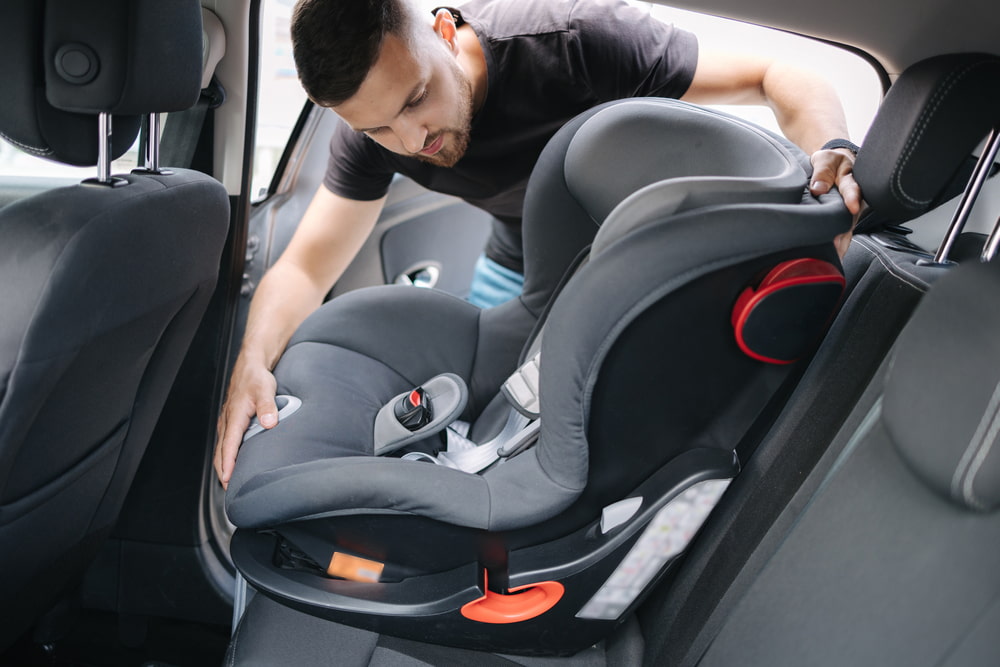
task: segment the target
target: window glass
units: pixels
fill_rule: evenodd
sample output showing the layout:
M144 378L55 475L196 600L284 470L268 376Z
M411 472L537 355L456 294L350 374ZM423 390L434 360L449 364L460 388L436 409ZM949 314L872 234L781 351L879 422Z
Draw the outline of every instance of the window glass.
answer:
M265 0L262 6L261 37L261 61L255 150L251 189L254 200L265 196L283 151L307 97L298 81L293 58L290 34L290 19L295 0Z
M18 149L5 141L0 141L0 176L11 176L35 178L72 179L83 180L97 175L96 167L75 167L34 156ZM136 167L138 152L138 142L120 158L112 163L112 173L126 173Z
M882 89L879 76L870 63L860 56L840 47L790 33L646 2L634 1L630 4L648 7L652 16L694 33L698 38L700 49L727 51L768 56L814 70L828 80L838 92L845 110L851 140L858 144L862 142L882 98ZM716 107L776 131L778 126L769 107L737 105Z

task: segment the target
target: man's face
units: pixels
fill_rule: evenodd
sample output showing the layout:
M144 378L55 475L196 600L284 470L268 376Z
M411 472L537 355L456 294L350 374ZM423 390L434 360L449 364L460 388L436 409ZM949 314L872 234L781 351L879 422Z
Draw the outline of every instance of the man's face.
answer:
M438 166L451 167L464 155L468 144L472 113L471 85L444 42L423 44L414 49L394 35L388 35L384 41L380 55L356 94L332 109L353 128L364 133L390 151L419 159Z

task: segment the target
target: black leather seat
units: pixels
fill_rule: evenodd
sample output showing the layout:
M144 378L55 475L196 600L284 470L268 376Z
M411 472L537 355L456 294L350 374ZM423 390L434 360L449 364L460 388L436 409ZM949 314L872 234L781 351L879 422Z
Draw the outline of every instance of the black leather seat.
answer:
M213 290L228 226L229 202L222 184L198 172L152 170L109 178L110 159L126 151L135 139L143 114L181 110L198 100L201 72L201 20L198 0L105 2L14 0L0 4L0 52L5 62L20 63L1 74L6 100L0 111L0 134L19 148L51 160L78 165L100 165L96 179L15 202L0 212L0 463L0 649L9 644L81 575L112 527L172 383ZM99 131L109 120L113 133L109 143ZM147 36L140 45L133 42L135 33Z
M570 653L599 640L646 590L640 582L621 595L605 583L639 541L652 539L656 525L677 520L677 553L738 469L734 448L793 366L786 363L807 352L835 310L843 281L831 240L850 223L836 195L817 201L805 194L805 158L769 135L728 117L669 100L628 100L586 113L554 138L532 176L525 212L526 294L519 300L485 312L449 295L398 287L373 288L336 298L300 326L275 371L280 392L302 402L271 431L251 435L243 445L227 495L228 515L241 528L232 541L233 560L254 586L310 613L428 641L520 652ZM379 412L441 372L457 375L469 389L462 419L471 423L470 439L481 444L491 439L518 415L498 393L502 381L540 349L540 426L534 446L476 473L372 453L382 444ZM327 577L351 576L337 561L362 570L380 569L376 584ZM647 562L647 584L672 558ZM585 261L571 274L572 260L593 240ZM423 446L437 437L423 430L414 437ZM547 306L534 336L527 335Z

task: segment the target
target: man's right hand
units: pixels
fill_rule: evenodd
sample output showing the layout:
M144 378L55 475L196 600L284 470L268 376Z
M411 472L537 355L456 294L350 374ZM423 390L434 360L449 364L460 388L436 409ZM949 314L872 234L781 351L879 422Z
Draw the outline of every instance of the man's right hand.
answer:
M273 375L264 364L248 362L241 355L234 368L226 400L220 413L217 426L217 441L214 459L214 468L224 488L228 487L243 436L250 424L251 419L255 416L264 428L271 429L277 424L277 408L275 403L276 381Z
M277 261L263 276L252 299L241 352L234 366L226 399L219 416L214 468L223 486L228 487L243 436L255 415L264 428L274 428L278 420L275 399L277 384L271 372L295 329L318 306L364 243L380 214L385 198L372 201L354 201L334 194L320 185L289 244Z

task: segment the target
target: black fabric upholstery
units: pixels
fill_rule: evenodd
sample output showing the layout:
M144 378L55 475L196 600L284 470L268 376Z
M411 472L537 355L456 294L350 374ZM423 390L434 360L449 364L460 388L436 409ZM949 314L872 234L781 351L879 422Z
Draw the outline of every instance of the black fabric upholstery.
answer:
M855 175L866 200L881 217L900 222L914 218L928 210L965 159L1000 120L1000 57L986 54L956 54L931 58L910 67L890 89L858 155L855 167Z
M204 174L179 168L171 174L121 176L117 187L90 183L47 191L0 208L0 389L0 629L0 649L4 648L77 581L112 529L171 386L213 292L229 219L229 200L223 185ZM176 3L116 2L109 18L107 4L92 2L13 2L0 4L0 23L10 41L0 40L0 48L14 50L13 66L0 74L0 88L12 80L13 102L0 113L0 133L33 154L74 162L92 162L98 143L95 119L63 109L136 113L174 110L196 97L200 80L159 76L160 71L190 62L200 66L200 5L188 0ZM92 44L94 51L112 58L101 62L102 99L70 87L46 101L41 43L54 50L67 41ZM120 151L130 146L138 123L127 120L112 129ZM140 46L133 43L140 26L145 34L159 34ZM150 57L161 64L146 72ZM141 57L132 52L142 46L148 49Z
M11 547L0 550L0 598L24 601L25 605L3 604L0 645L50 600L37 592L42 584L57 589L78 574L98 545L90 537L110 531L164 400L213 288L228 217L228 200L220 185L199 173L179 171L169 177L129 177L129 185L115 189L80 185L15 203L0 211L0 228L5 240L0 249L0 299L6 315L0 323L0 542ZM71 566L53 567L69 552Z
M184 110L194 105L201 89L202 63L202 30L199 0L172 0L168 3L157 0L46 0L44 55L47 99L55 107L62 110L86 113L108 112L127 115ZM84 83L68 80L57 65L61 58L81 58L84 52L93 54L97 71L93 79ZM144 36L140 43L136 35Z
M634 623L625 623L614 642L602 642L570 658L563 658L499 655L405 640L321 620L277 603L258 593L252 598L233 636L225 661L226 667L269 667L286 664L304 667L464 667L471 665L486 667L618 667L638 664L642 650L642 640Z
M417 667L431 665L438 667L466 667L473 664L482 667L542 667L552 664L552 659L497 655L399 639L368 631L328 622L288 608L258 594L251 601L233 637L225 662L228 667L269 667L286 664L301 667ZM626 663L608 661L604 646L587 651L571 662L576 667L603 667Z
M5 101L0 107L0 137L28 153L44 158L79 166L96 165L98 157L98 120L94 115L72 113L52 106L45 96L44 63L42 53L42 28L46 4L38 0L9 0L0 4L0 26L24 26L18 30L8 30L0 42L0 60L18 65L6 68L3 76ZM116 158L128 151L139 131L140 116L115 115L113 119L112 156ZM101 10L90 10L101 17Z

